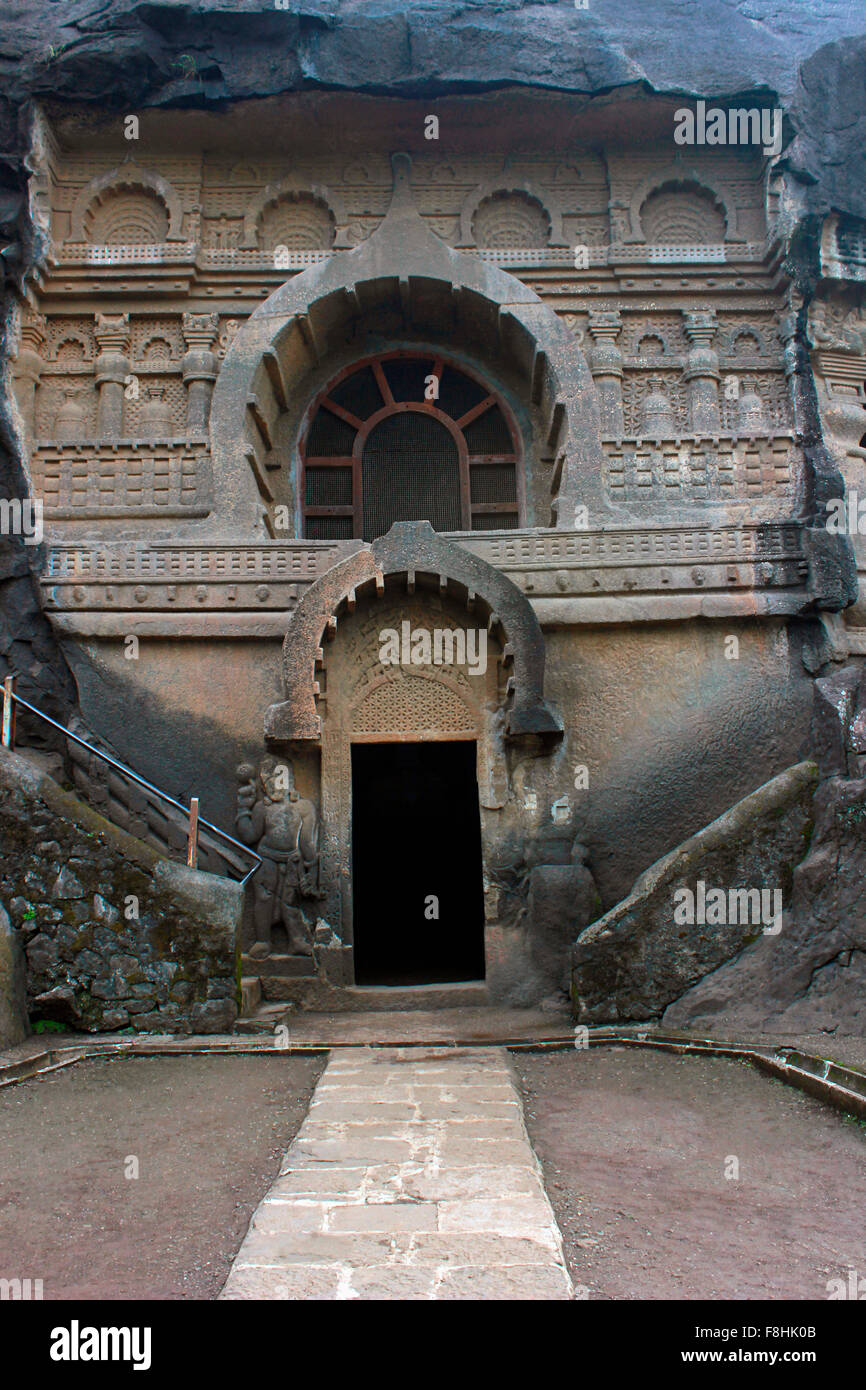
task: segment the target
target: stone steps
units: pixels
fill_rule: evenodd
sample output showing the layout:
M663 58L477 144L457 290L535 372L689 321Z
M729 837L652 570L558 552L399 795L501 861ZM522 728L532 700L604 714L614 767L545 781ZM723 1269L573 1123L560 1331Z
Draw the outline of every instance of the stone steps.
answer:
M265 959L257 959L245 953L241 958L243 976L267 979L274 977L294 979L316 977L316 967L312 957L273 954Z
M353 986L345 989L346 1007L353 1010L381 1012L460 1007L482 1007L490 1005L491 1001L486 985L482 982L456 982L452 983L411 986Z
M274 975L260 975L263 999L269 1003L292 1003L303 1009L337 1012L385 1012L460 1007L486 1007L492 1002L485 983L480 981L408 986L376 986L336 985L321 978L292 978Z
M409 1014L459 1009L492 1009L494 1005L483 982L464 983L397 987L349 987L337 990L324 985L329 1011L335 1014L383 1015L382 1026L383 1036L389 1033L388 1017L396 1013ZM268 980L254 975L243 975L241 982L241 1011L235 1030L241 1033L268 1033L291 1016L297 1024L304 1011L303 991L272 994L267 987Z
M261 1004L247 1016L243 1015L236 1021L235 1032L241 1034L262 1034L269 1035L274 1034L277 1027L285 1023L295 1012L292 1006L283 1004Z

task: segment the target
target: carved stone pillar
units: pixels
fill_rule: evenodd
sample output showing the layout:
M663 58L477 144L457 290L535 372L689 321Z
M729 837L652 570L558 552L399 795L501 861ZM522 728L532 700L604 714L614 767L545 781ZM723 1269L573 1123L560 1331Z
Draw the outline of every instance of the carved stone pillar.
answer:
M212 349L218 326L218 315L210 313L199 314L184 313L182 319L182 329L187 350L183 359L183 379L187 389L187 427L190 433L202 433L207 430L212 392L217 373L217 358Z
M718 356L710 345L718 327L715 314L711 309L693 312L684 312L685 333L692 345L684 374L688 387L690 429L694 434L717 435L721 430L718 386L719 372Z
M97 413L97 433L98 437L123 436L123 411L125 380L130 371L130 361L128 355L130 340L128 314L106 314L96 313L95 318L95 337L99 352L95 364L95 379L99 394Z
M43 351L46 341L47 324L44 316L22 309L19 350L13 366L13 383L17 401L27 434L32 439L36 435L35 402L36 390L44 365Z
M589 311L589 330L594 341L588 355L590 367L598 393L600 408L602 435L622 438L624 431L622 393L622 354L616 342L623 326L619 311Z

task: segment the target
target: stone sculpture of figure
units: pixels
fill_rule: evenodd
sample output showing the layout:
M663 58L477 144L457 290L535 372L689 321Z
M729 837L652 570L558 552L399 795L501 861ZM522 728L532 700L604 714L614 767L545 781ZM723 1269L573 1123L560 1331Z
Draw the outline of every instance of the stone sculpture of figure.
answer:
M254 920L256 940L249 954L261 960L271 954L272 928L281 921L288 934L290 954L312 956L311 932L299 905L300 900L321 897L318 885L318 816L313 803L300 797L295 789L292 764L267 755L262 761L257 776L253 766L245 764L237 768L238 789L236 825L239 837L244 843L254 846L264 862L253 880L255 892Z
M862 355L866 352L866 320L856 308L847 309L842 305L829 304L820 300L813 303L810 324L811 335L815 345L827 349L836 349Z

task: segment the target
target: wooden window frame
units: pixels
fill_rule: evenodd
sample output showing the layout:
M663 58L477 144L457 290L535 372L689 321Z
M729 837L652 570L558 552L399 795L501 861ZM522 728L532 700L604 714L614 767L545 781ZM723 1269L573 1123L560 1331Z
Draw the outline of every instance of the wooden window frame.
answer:
M473 519L481 516L517 514L517 530L525 525L525 486L522 440L512 413L503 397L476 373L444 354L414 349L400 349L367 356L342 369L313 400L304 415L301 428L299 493L302 529L306 536L308 519L320 517L352 517L352 539L362 539L363 526L362 460L365 446L371 431L387 417L400 413L418 413L428 415L444 426L456 443L459 464L461 531L473 533ZM484 390L484 398L457 420L440 409L436 401L395 401L381 364L398 359L430 362L430 373L440 377L446 367L462 374ZM306 470L330 467L352 468L352 504L308 506L306 502ZM306 445L312 425L322 407L352 427L356 432L351 455L308 455ZM371 370L383 400L381 407L363 421L331 399L331 394L341 383L368 366ZM471 471L474 466L511 464L515 475L515 502L471 503ZM470 454L464 432L467 426L495 406L499 409L511 437L512 451L492 454Z

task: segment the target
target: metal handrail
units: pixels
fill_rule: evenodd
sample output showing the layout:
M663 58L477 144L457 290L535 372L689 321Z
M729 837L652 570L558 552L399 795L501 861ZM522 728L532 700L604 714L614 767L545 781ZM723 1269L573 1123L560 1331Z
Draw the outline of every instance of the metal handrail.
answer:
M254 865L239 882L242 888L262 865L263 860L256 852L198 814L198 797L191 798L191 806L185 806L160 788L153 785L129 768L48 716L17 694L14 689L14 677L6 677L3 684L2 745L13 750L12 702L17 703L60 732L67 738L99 757L137 784L166 801L188 817L190 826L187 862L190 867L196 867L198 828L203 827L254 859Z

